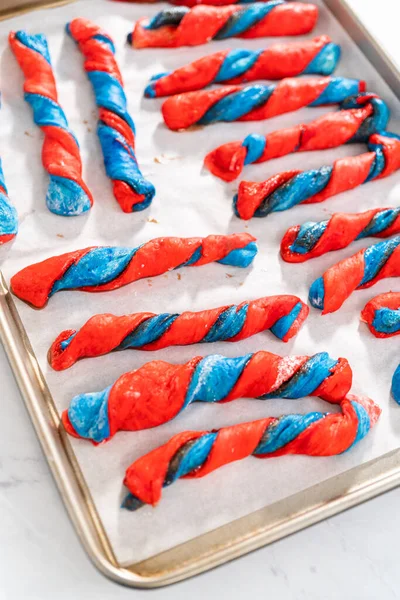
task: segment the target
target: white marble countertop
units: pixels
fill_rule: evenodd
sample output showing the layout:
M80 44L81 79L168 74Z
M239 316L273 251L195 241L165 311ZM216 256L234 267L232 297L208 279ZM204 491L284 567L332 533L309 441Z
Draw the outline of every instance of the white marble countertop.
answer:
M2 403L2 431L0 445L0 600L31 599L86 599L117 600L130 597L139 598L149 595L159 600L208 597L212 598L224 593L234 598L243 598L250 593L253 598L268 597L281 600L327 600L331 599L358 600L399 598L397 549L400 532L399 502L400 490L396 490L192 580L156 591L125 589L105 579L92 565L84 552L70 523L40 448L3 351L0 345L0 375ZM400 47L398 43L398 24L395 12L400 10L396 0L348 0L377 38L400 64Z

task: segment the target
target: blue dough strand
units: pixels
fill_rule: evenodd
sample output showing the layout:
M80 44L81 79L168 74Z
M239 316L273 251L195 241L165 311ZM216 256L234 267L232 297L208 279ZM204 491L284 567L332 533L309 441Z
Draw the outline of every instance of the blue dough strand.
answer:
M101 392L96 392L88 394L81 394L74 397L71 402L68 412L69 419L77 434L83 438L90 439L99 444L110 436L110 431L108 413L108 398L112 385Z
M1 159L0 160L0 242L1 240L1 236L12 235L16 235L18 231L18 216L15 207L11 204L7 194L7 188L4 180L4 176Z
M266 3L255 3L248 6L237 12L233 13L223 27L215 34L213 39L218 40L222 40L231 37L239 36L268 15L275 7L284 4L283 0L273 0Z
M279 339L283 340L291 328L298 317L302 309L302 305L299 301L294 307L289 314L280 318L270 329L273 334Z
M306 67L303 72L305 74L313 74L330 75L335 69L340 59L341 53L341 49L339 45L330 42L324 46Z
M271 425L267 428L260 442L254 451L254 455L261 455L275 452L282 448L292 441L312 424L324 418L326 414L318 412L313 412L306 415L286 415L279 418Z
M244 356L233 358L228 358L218 355L212 355L201 359L196 367L191 379L181 411L193 402L219 402L227 396L235 385L252 355L251 353Z
M392 395L395 401L399 404L400 404L400 364L395 371L392 381Z
M62 278L56 281L51 292L53 294L61 290L73 289L81 287L96 286L105 284L111 281L120 275L125 269L136 252L138 248L133 249L120 247L99 247L89 251L88 253L81 257L77 263L71 265Z
M382 268L393 252L400 244L400 236L396 236L396 237L376 244L367 248L364 255L364 276L359 286L364 285L374 279Z
M358 427L357 431L356 436L351 446L343 452L348 452L352 448L362 439L367 435L371 428L370 418L365 408L360 404L355 401L351 403L357 415L358 421Z
M264 399L276 398L281 397L292 399L297 399L306 396L311 395L322 383L326 379L331 375L332 371L337 364L337 360L332 358L325 352L321 352L316 354L308 359L292 377L289 381L276 390L262 397Z
M400 331L400 309L395 310L384 307L376 310L372 324L375 330L382 333L387 334L393 334Z
M138 348L152 343L158 340L168 330L179 315L177 314L172 314L164 313L150 318L143 322L130 334L122 342L118 348L122 350L130 348Z

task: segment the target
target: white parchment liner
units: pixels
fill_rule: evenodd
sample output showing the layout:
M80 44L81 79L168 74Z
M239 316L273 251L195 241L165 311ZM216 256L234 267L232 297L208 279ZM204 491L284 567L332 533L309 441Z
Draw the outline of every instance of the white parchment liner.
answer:
M296 293L305 301L310 283L333 263L375 240L361 241L344 250L301 265L284 264L278 257L279 242L287 227L311 219L322 220L335 211L357 211L379 206L399 205L400 175L364 186L318 205L303 206L246 223L232 216L231 200L238 183L226 184L201 169L204 155L218 144L241 138L251 132L263 133L314 118L330 109L306 109L264 122L220 124L189 132L173 133L164 126L159 110L162 100L146 100L141 95L151 74L177 67L213 51L235 47L262 48L275 40L227 40L189 49L135 51L124 42L136 18L159 11L164 5L133 5L97 0L83 0L63 7L34 12L0 23L2 110L0 116L0 148L8 188L20 214L20 232L14 244L1 250L2 266L7 277L28 264L50 256L94 244L135 246L151 238L166 235L190 236L247 231L259 238L259 253L252 269L242 270L220 265L184 269L147 281L141 281L111 293L94 294L66 292L56 294L43 311L35 311L18 301L17 305L60 412L76 393L103 389L123 373L154 359L164 359L180 364L199 354L221 353L231 357L264 348L277 353L311 354L323 350L349 359L354 371L354 391L371 395L383 408L382 418L374 431L351 452L334 458L285 457L264 461L250 458L222 469L201 480L181 481L167 489L158 508L145 508L133 514L119 508L123 492L121 484L126 467L135 459L184 429L208 429L282 413L332 409L328 404L316 399L276 401L240 400L224 406L194 405L169 425L138 433L120 433L108 444L96 448L83 440L72 443L118 561L125 564L144 559L400 446L400 409L390 398L390 378L399 360L398 339L376 340L359 320L360 309L376 294L400 288L398 280L383 281L370 290L355 293L338 313L323 317L314 308L299 337L284 345L267 332L236 344L221 343L163 350L153 353L130 351L82 361L66 372L54 373L45 360L50 344L62 328L78 328L96 312L172 311L199 310L277 293ZM155 183L158 193L150 209L138 214L124 215L112 195L111 185L104 172L96 130L96 106L79 51L64 32L65 23L77 16L92 18L113 36L132 114L137 127L137 153L143 172ZM88 216L67 219L50 214L44 205L48 179L41 165L42 134L33 124L31 110L22 98L23 77L6 43L9 30L22 28L47 35L57 79L60 101L81 144L86 181L94 194L96 204ZM391 130L399 132L400 104L368 62L322 5L320 22L311 36L327 33L343 46L343 60L336 74L364 78L371 90L383 95L392 110ZM364 151L363 146L350 146L331 151L294 155L245 169L244 178L260 180L285 169L315 167L331 163L335 158Z

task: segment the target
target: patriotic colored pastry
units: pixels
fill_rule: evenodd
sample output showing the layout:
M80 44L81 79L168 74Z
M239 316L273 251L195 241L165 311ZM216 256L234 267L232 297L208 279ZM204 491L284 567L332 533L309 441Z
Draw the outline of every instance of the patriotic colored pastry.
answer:
M209 153L206 157L204 163L207 168L215 175L226 181L232 181L240 175L245 165L260 163L295 152L319 150L336 147L348 143L367 143L371 134L385 130L390 116L389 110L385 102L374 94L367 92L361 92L355 95L347 97L339 106L340 111L329 113L309 123L304 123L264 135L256 133L248 135L244 140L224 144Z
M258 80L277 80L302 74L330 75L335 69L340 58L340 46L331 42L329 36L324 35L313 39L296 42L275 44L265 49L255 50L243 49L225 50L206 56L173 71L154 75L145 90L145 96L150 98L161 97L205 88L213 83L238 84Z
M51 295L62 290L79 290L89 292L97 292L113 290L140 279L151 277L185 266L200 266L213 262L245 268L251 264L257 252L257 248L254 237L246 233L226 235L211 235L205 238L181 238L173 237L155 238L135 248L117 247L91 247L62 254L31 265L23 269L11 278L11 287L14 294L37 309L44 307Z
M1 159L0 160L0 245L1 245L10 241L15 237L18 231L18 216L15 208L11 203L8 194L4 178Z
M82 164L78 142L73 133L69 128L66 116L58 101L56 85L46 38L43 34L29 35L25 31L10 32L9 41L12 50L25 76L24 91L25 99L32 108L35 123L40 127L44 134L42 157L43 166L50 176L50 181L46 197L47 208L53 213L64 216L73 216L81 214L89 210L93 203L93 198L82 178Z
M250 121L267 119L282 114L294 111L306 106L317 106L340 103L348 96L365 90L365 83L361 81L352 79L328 77L311 77L309 78L287 78L275 84L255 84L244 87L233 85L220 87L216 89L190 92L170 97L162 104L162 115L167 126L173 130L180 130L195 125L206 125L217 122Z
M333 196L373 180L380 179L393 173L400 168L400 136L387 132L372 134L368 142L368 152L357 156L353 156L336 160L333 165L307 171L294 170L281 173L271 177L262 183L242 181L233 202L236 215L241 218L247 220L253 217L266 217L272 212L283 211L299 204L316 203L321 202Z
M124 91L122 77L115 59L115 48L112 40L108 34L95 24L85 19L78 18L67 24L67 32L74 39L85 58L84 67L92 85L99 111L99 118L97 130L103 153L105 169L108 177L112 180L114 196L124 212L141 211L149 206L155 194L155 187L142 174L139 168L135 151L135 125L128 111L126 95Z
M273 0L269 2L261 2L242 5L215 6L199 5L192 8L180 7L164 9L151 18L142 18L136 22L133 32L128 35L128 42L136 48L155 47L166 47L195 46L205 44L212 40L221 40L233 37L254 38L269 36L288 36L305 34L311 31L316 24L318 17L318 8L311 4L288 2L281 0Z
M309 296L310 303L316 308L322 310L322 314L334 312L340 308L347 298L356 290L370 287L382 279L392 277L400 276L400 235L363 249L329 268L322 276L315 280L310 289Z
M400 364L395 371L392 381L392 395L395 401L399 404L400 404Z
M352 372L347 359L332 359L325 351L312 356L293 356L283 357L264 351L253 353L231 359L216 354L205 357L197 356L185 364L177 365L161 361L153 361L132 372L124 374L112 385L100 392L81 394L73 398L68 410L63 413L62 420L67 432L74 436L89 439L96 443L105 442L120 430L135 431L158 426L171 420L193 402L226 402L245 397L266 400L273 398L285 398L296 399L309 395L318 396L332 403L339 403L350 389L352 381Z
M381 410L370 398L349 395L341 401L341 412L333 414L316 412L305 414L291 414L278 417L271 417L209 431L188 431L177 434L164 445L137 459L126 471L124 482L129 491L121 507L134 511L146 504L156 505L161 498L163 488L168 486L183 477L191 478L204 476L225 465L245 458L252 455L258 458L267 458L293 454L298 454L321 457L339 455L350 449L368 434L379 418Z
M79 358L100 356L115 350L136 349L153 351L170 346L223 341L236 342L269 329L279 339L286 342L296 335L309 313L309 308L297 296L281 295L267 297L256 300L199 312L185 312L181 314L168 314L140 313L123 316L108 314L95 315L85 323L79 331L73 330L63 331L51 346L49 353L49 362L54 369L61 370L71 367Z
M400 234L400 208L393 209L389 208L379 208L356 214L344 213L335 213L329 220L318 222L309 221L303 224L290 227L285 234L282 240L280 249L282 258L287 262L296 263L303 262L329 252L345 248L354 241L368 237L377 237L384 238L396 234Z
M400 292L390 292L378 295L367 303L361 314L361 320L367 324L372 334L378 338L385 338L394 336L400 334Z

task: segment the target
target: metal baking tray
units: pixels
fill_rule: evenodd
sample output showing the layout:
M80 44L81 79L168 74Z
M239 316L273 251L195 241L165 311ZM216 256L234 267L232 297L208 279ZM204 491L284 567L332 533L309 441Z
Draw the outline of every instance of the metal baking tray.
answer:
M52 397L3 276L0 271L0 338L4 346L12 369L51 470L69 514L83 545L94 564L102 573L117 582L134 587L150 588L174 583L222 564L389 490L400 484L400 450L396 450L271 505L141 562L123 567L118 564L91 497L67 436L64 431ZM345 0L324 0L327 6L398 97L400 97L400 72L360 22ZM19 0L3 0L0 9L0 18L7 18L25 10L64 4L65 0L48 2L34 0L29 3Z

